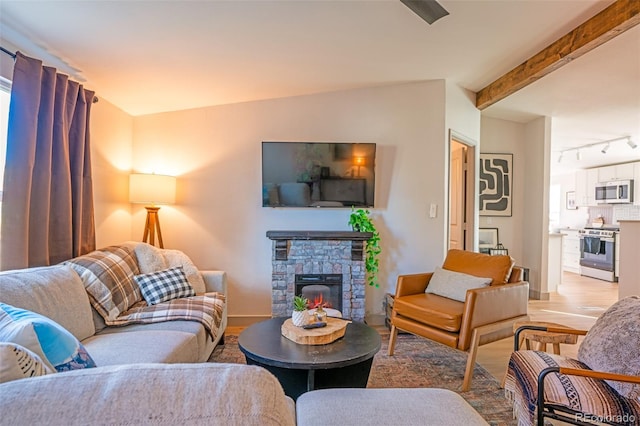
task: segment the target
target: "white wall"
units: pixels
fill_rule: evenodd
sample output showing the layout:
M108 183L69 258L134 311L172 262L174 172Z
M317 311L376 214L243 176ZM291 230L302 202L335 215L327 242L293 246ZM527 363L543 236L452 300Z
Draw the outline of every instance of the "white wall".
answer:
M525 183L525 177L527 173L528 162L525 153L525 124L483 116L481 120L481 153L513 153L513 184L512 217L504 217L480 216L479 228L498 228L499 240L507 249L518 265L528 267L524 262L522 249L523 240L524 201L527 194L527 189Z
M96 227L96 244L98 248L134 239L141 240L141 232L132 238L131 227L131 205L128 199L128 178L131 168L133 124L133 118L104 99L100 99L98 103L93 104L91 112L91 137L95 219Z
M523 265L530 268L530 295L534 298L548 299L548 247L549 235L548 230L549 216L549 205L548 200L550 176L550 139L551 117L542 117L525 124L524 152L526 163L524 186L525 190L522 241Z
M548 297L547 290L548 252L549 194L550 118L542 117L525 124L483 116L481 120L481 152L486 153L514 153L513 213L512 217L480 217L480 227L497 227L499 231L499 238L517 264L529 268L530 293L533 298Z
M178 176L178 199L176 205L161 208L160 215L165 246L184 250L200 268L218 268L227 271L229 279L229 308L231 317L269 316L271 311L271 242L265 235L267 230L348 230L349 209L278 209L261 207L261 141L266 140L289 141L356 141L377 143L376 186L376 208L371 212L382 238L380 289L367 288L367 313L381 313L383 293L394 291L397 274L432 270L443 261L446 227L442 207L446 199L445 189L447 136L445 124L445 99L447 90L444 80L380 87L212 107L138 117L134 118L133 165L137 171L173 174ZM142 230L144 209L135 208L133 230ZM429 220L428 209L431 202L439 205L439 217Z

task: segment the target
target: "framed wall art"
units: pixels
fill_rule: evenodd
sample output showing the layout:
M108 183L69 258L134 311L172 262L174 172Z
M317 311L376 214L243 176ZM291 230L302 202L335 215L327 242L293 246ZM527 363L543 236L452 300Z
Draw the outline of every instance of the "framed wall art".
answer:
M480 216L512 216L513 164L513 154L480 153L480 158L479 181L479 212Z
M490 253L490 249L496 248L499 243L498 232L498 228L479 228L478 235L478 248L481 253Z

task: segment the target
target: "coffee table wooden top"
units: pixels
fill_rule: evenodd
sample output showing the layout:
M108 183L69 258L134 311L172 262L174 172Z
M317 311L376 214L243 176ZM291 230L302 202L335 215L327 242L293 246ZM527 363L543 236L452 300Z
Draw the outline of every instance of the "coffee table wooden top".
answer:
M248 358L263 364L277 367L308 370L334 368L352 365L371 358L378 352L381 346L381 338L377 331L363 323L353 322L348 324L344 337L325 345L304 345L296 343L283 336L281 332L282 324L289 318L285 317L277 317L254 324L242 331L238 339L239 348Z
M351 321L340 319L342 318L326 318L326 327L306 329L293 325L291 318L285 320L281 327L281 331L282 335L298 344L317 345L322 345L331 343L344 336L347 326Z

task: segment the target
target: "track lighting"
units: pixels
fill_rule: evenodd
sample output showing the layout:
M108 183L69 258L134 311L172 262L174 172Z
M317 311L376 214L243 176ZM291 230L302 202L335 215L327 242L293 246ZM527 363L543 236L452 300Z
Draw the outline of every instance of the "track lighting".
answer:
M606 154L610 147L611 143L626 140L627 145L632 149L639 147L631 138L631 136L624 136L618 138L596 142L579 146L564 149L559 151L558 163L562 162L564 153L572 151L576 151L576 160L580 161L582 158L582 151L589 148L602 146L600 151L602 154Z

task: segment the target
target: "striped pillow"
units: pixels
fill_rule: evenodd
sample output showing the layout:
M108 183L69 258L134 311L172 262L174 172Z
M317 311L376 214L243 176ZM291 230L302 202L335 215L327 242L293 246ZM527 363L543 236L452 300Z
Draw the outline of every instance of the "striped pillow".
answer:
M108 325L122 313L126 311L137 302L142 300L140 290L133 277L139 273L138 267L133 247L125 245L107 247L70 260L66 262L79 274L93 306L96 310L105 320Z
M42 360L38 355L20 345L9 342L0 342L0 383L4 383L10 381L25 378L35 377L53 373L53 372Z

